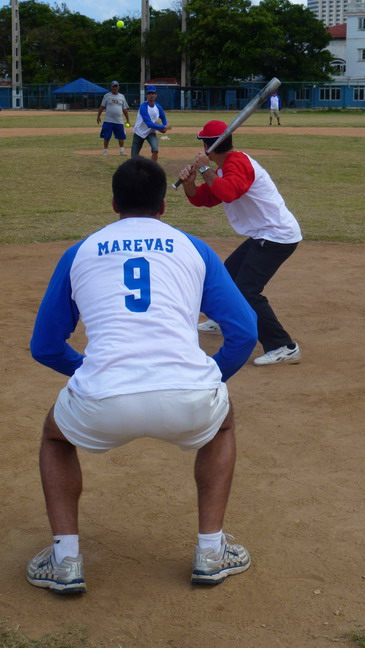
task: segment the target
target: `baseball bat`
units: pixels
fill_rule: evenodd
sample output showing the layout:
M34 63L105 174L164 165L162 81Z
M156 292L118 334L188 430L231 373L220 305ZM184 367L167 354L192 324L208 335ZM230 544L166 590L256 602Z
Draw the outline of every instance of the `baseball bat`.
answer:
M224 131L207 150L206 155L211 152L249 118L254 111L267 99L270 94L276 90L281 84L280 80L275 77L262 89L258 93L242 110L227 127ZM182 180L178 179L172 186L175 190L182 184Z

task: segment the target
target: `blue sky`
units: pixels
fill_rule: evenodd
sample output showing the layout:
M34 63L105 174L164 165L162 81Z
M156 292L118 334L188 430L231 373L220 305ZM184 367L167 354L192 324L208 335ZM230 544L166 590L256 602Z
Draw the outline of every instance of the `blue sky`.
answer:
M111 18L114 16L124 16L128 15L134 17L139 17L141 14L141 0L64 0L59 0L58 5L63 1L72 12L78 12L91 18L98 21L103 21ZM179 0L150 0L150 6L157 10L169 8L173 9L177 6L181 6ZM0 0L0 8L11 3L8 1ZM291 0L297 4L306 4L306 0ZM50 0L44 3L54 7L54 2Z

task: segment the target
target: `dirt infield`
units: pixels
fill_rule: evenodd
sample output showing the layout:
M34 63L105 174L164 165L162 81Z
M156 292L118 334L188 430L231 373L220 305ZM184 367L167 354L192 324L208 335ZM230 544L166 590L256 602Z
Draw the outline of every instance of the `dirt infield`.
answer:
M255 368L251 361L228 383L236 414L238 455L235 478L225 528L251 549L253 563L251 569L212 589L194 588L188 583L196 528L196 502L192 475L194 456L156 442L138 442L102 456L79 453L84 473L84 491L80 506L81 548L84 554L89 591L83 598L59 597L30 586L23 577L27 560L51 541L38 474L38 446L44 417L65 378L33 362L29 354L29 341L37 307L57 259L69 244L59 243L2 246L1 269L2 282L1 331L3 366L1 385L3 424L2 471L0 488L2 507L1 616L33 638L81 625L87 628L91 642L102 641L104 646L130 648L319 648L348 646L346 634L364 629L365 545L364 476L365 454L364 440L363 267L365 245L303 243L268 286L267 294L280 317L302 347L303 361L300 365ZM236 246L239 239L208 240L223 259ZM202 334L201 344L213 354L220 337ZM73 344L82 351L84 341L82 329L74 337Z

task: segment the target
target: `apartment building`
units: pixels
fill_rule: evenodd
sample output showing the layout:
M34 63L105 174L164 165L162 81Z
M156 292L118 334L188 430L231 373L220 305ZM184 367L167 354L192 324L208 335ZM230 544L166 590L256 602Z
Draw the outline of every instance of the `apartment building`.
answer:
M311 9L317 18L323 21L326 26L332 26L346 22L346 13L348 2L348 0L307 0L307 8Z

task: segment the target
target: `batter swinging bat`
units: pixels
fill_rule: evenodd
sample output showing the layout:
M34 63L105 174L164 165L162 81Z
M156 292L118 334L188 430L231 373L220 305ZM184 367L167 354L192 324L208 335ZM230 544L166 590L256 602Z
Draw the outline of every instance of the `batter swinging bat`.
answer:
M261 89L258 93L242 110L227 127L226 129L207 150L206 153L208 154L214 150L220 144L251 116L251 115L268 97L271 93L277 90L281 83L275 76L265 87ZM180 179L171 186L176 189L183 183Z

